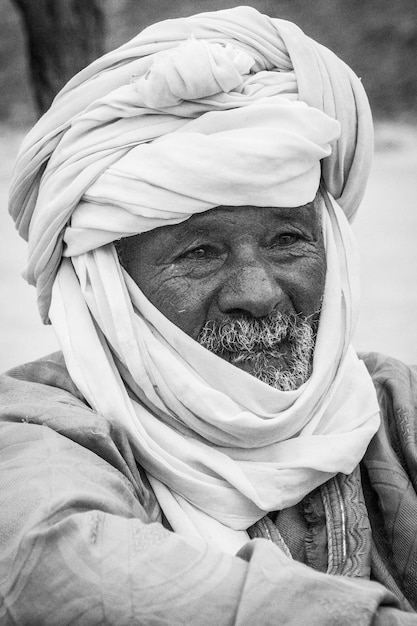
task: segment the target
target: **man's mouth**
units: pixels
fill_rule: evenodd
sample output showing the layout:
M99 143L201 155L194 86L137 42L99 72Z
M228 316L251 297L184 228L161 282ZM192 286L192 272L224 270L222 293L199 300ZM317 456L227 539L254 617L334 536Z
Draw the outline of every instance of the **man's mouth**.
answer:
M200 331L197 341L204 347L223 359L271 386L284 391L294 390L307 381L311 373L312 359L315 341L314 325L307 321L305 317L295 314L286 315L279 312L275 312L267 317L261 318L254 318L247 316L236 316L223 320L209 320Z

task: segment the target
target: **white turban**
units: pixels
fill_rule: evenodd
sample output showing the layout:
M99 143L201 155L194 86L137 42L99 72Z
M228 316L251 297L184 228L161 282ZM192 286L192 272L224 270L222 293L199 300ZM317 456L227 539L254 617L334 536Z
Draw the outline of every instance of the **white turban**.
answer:
M248 6L154 24L124 46L88 66L66 86L23 143L11 189L10 209L22 236L29 240L28 281L37 285L39 306L44 319L50 317L60 341L70 374L90 404L99 412L126 425L138 462L146 469L159 501L176 531L198 533L232 551L245 540L245 529L266 512L292 505L339 471L350 473L361 458L378 424L378 408L371 380L350 346L357 310L357 268L354 246L346 219L354 216L366 185L372 148L372 125L367 100L359 79L338 57L306 36L292 23L266 17ZM328 272L312 371L309 381L293 393L275 390L206 351L156 310L120 266L112 242L116 239L186 220L191 215L219 206L302 206L316 196L321 177L324 183L323 218Z

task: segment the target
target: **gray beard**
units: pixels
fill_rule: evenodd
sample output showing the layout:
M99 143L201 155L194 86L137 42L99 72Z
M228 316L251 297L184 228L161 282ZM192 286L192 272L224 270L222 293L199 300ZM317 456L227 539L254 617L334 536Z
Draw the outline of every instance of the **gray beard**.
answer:
M284 391L291 391L299 388L310 377L315 340L314 326L299 314L287 315L276 312L264 318L255 318L244 316L238 316L221 321L211 320L206 323L200 332L197 341L204 347L218 356L245 371L274 388Z

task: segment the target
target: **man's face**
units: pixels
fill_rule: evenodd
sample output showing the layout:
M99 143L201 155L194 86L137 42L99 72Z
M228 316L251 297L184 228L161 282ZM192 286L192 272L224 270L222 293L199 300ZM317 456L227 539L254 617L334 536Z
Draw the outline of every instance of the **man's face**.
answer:
M314 332L323 293L326 268L325 253L319 215L312 202L306 206L295 208L220 207L193 216L181 224L162 227L121 241L117 245L122 264L145 295L166 317L186 333L209 349L241 368L271 384L276 383L262 376L262 370L290 370L292 362L299 360L300 350L308 353L303 357L309 369L314 341ZM309 372L304 372L287 388L297 388L308 376Z

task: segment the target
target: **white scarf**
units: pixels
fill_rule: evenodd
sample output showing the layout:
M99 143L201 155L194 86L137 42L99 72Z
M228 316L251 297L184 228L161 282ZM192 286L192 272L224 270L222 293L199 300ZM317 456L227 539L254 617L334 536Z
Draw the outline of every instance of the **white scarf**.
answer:
M233 554L247 539L246 529L267 512L290 506L338 472L350 473L361 458L379 423L377 399L370 377L350 346L358 308L357 257L346 215L354 215L369 168L369 112L360 82L339 60L288 23L268 18L245 6L237 9L160 24L147 30L133 42L93 64L72 81L24 143L12 187L11 210L24 236L29 236L30 252L28 279L37 284L41 310L50 317L60 342L70 375L92 407L107 418L121 422L127 429L138 463L144 467L164 512L175 531L197 535ZM311 378L296 391L284 392L272 388L206 351L156 310L120 266L112 242L117 238L185 220L192 214L218 205L299 206L312 200L319 183L320 163L325 183L344 208L323 194L323 223L327 263L326 285ZM191 34L216 44L181 47L159 63L160 54ZM131 84L122 84L133 69L137 75ZM342 133L338 141L339 127L333 115L342 121ZM217 46L218 41L233 42L230 47ZM153 55L156 62L148 74Z
M357 310L357 261L349 226L339 207L329 202L323 213L328 271L311 378L296 391L284 392L272 388L205 350L157 311L120 267L114 248L111 244L73 258L75 273L69 260L62 264L55 282L50 315L63 350L71 377L94 408L101 414L124 424L130 436L137 460L146 470L159 501L174 530L199 535L234 553L248 538L243 531L267 512L291 506L338 472L350 473L360 460L379 424L379 413L374 389L365 367L349 345ZM122 378L139 400L131 399ZM112 354L116 354L121 366L114 362Z

